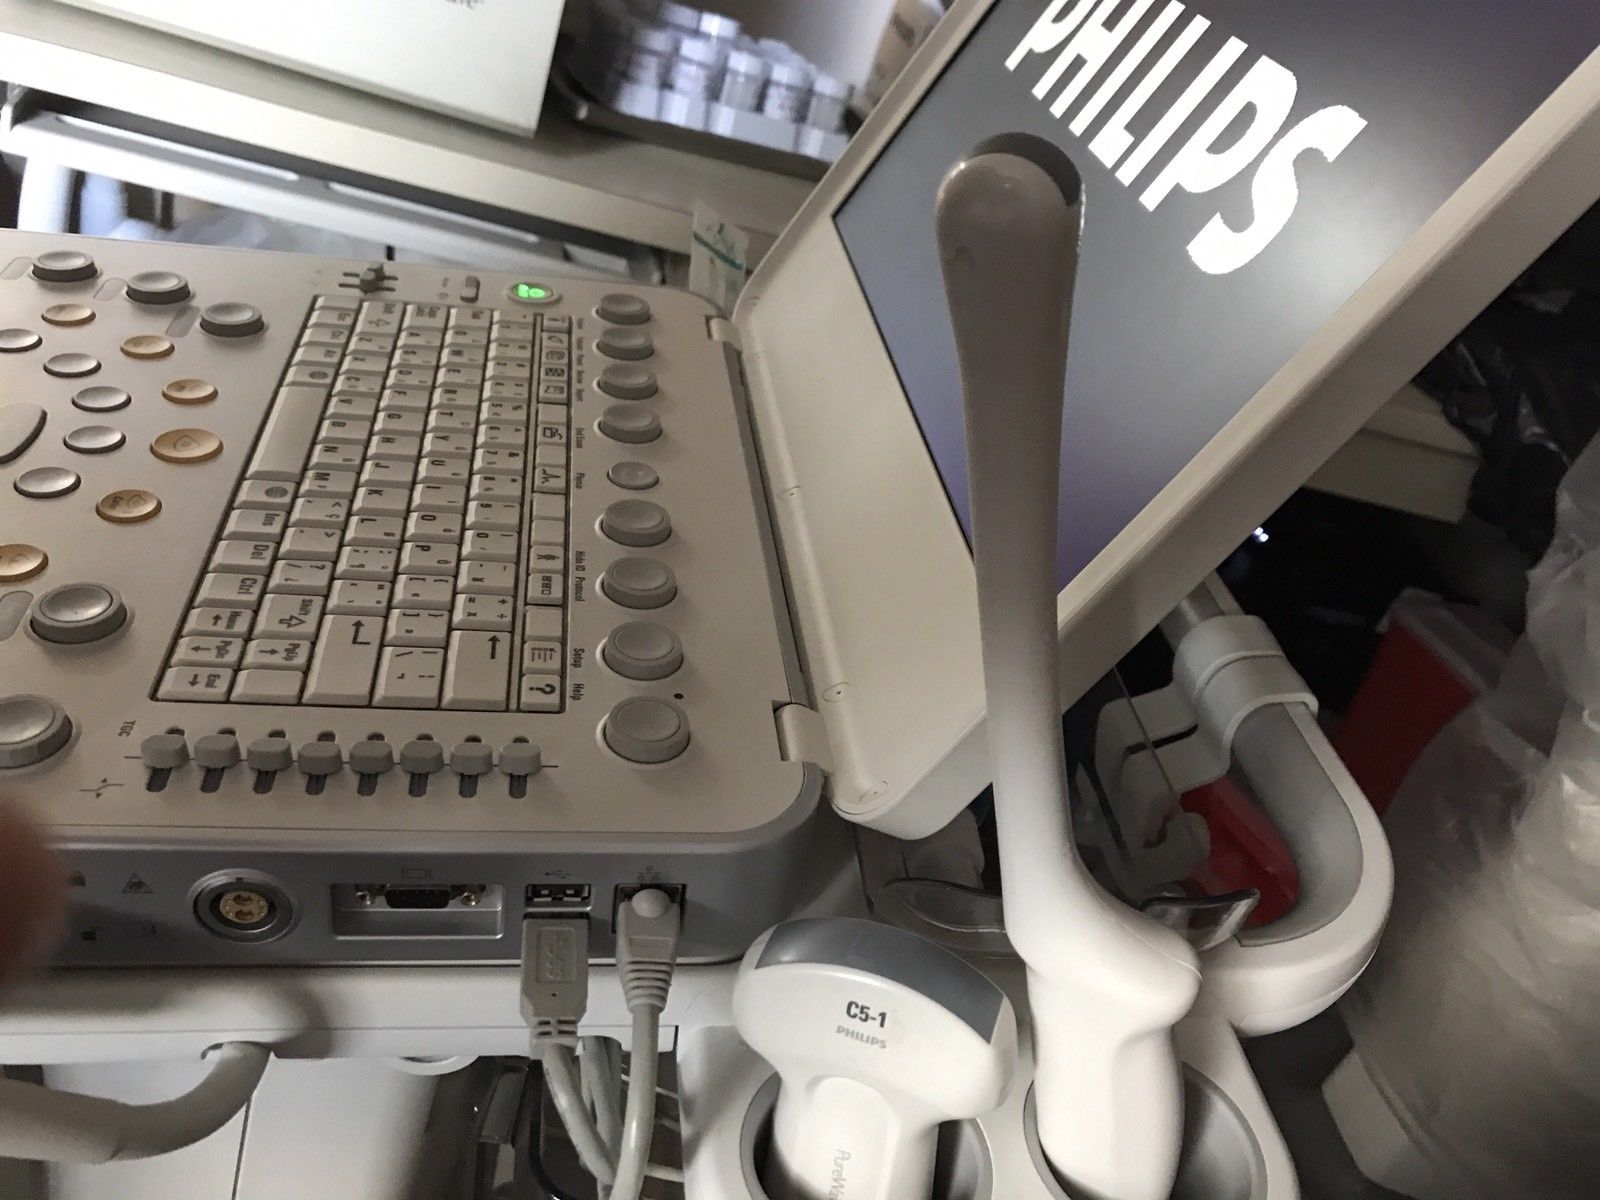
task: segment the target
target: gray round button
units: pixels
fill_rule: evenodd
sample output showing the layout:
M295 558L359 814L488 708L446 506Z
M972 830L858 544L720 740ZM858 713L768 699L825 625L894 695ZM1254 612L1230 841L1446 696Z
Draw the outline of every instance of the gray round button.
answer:
M43 343L40 335L29 329L14 327L0 330L0 353L17 353L30 351Z
M43 640L59 644L84 644L100 640L116 632L126 623L128 613L116 590L98 584L75 583L59 586L46 593L35 603L31 623L34 632Z
M203 309L200 324L203 331L214 336L228 338L246 337L261 332L265 327L264 319L260 310L253 306L242 302L222 302Z
M327 777L338 773L343 767L343 756L337 743L324 741L312 741L301 746L298 758L298 765L304 774L311 777Z
M121 448L126 443L126 437L121 431L109 426L101 425L91 425L74 429L65 435L62 442L66 448L75 452L85 454L106 454Z
M648 547L658 545L666 541L672 532L670 517L664 508L650 501L628 499L614 502L607 507L600 520L601 532L620 544L635 547Z
M61 750L72 737L72 725L64 711L53 701L39 695L23 694L0 698L0 768L26 767L43 761Z
M148 736L141 744L141 759L144 766L151 770L174 770L183 766L189 761L190 755L188 744L184 736L175 732Z
M83 388L71 398L73 405L83 411L99 413L116 411L131 405L132 397L128 392L120 388L103 385L97 385Z
M67 283L84 281L94 278L98 273L98 269L92 257L80 251L65 250L45 252L35 259L30 273L37 279L47 282Z
M246 763L253 770L264 772L272 772L288 770L293 764L292 747L286 738L279 736L265 736L252 740L246 752Z
M614 359L630 361L644 360L653 356L654 344L648 333L641 329L631 328L613 328L605 331L596 339L595 348L602 354Z
M664 606L676 597L678 589L674 573L666 564L646 557L626 557L618 560L606 569L600 580L600 588L607 598L624 607L641 610L655 609Z
M659 624L641 621L624 624L613 630L603 645L602 656L607 666L620 675L633 680L650 681L662 679L674 673L682 666L684 658L680 639L672 630Z
M660 764L677 757L688 747L690 737L688 717L683 710L671 702L650 698L635 698L623 701L612 709L603 726L603 736L607 745L622 758L638 764Z
M101 367L100 361L87 353L69 352L52 356L44 362L44 370L50 375L61 378L77 378L95 374Z
M55 499L71 494L80 486L81 478L76 472L60 467L41 467L24 472L15 479L14 488L20 495L35 499Z
M608 479L615 485L628 490L640 491L652 489L659 483L659 477L656 471L647 464L633 461L615 463L608 471Z
M221 733L215 733L200 737L196 742L194 748L194 757L197 764L202 768L210 770L224 770L229 769L241 762L241 751L236 735Z
M625 293L611 293L603 296L596 310L596 315L608 322L621 325L638 325L646 323L651 319L652 311L648 302L641 297Z
M658 393L657 377L650 368L634 364L617 363L604 367L597 381L597 385L602 392L617 399L632 400L648 399Z
M151 305L167 305L180 303L190 298L191 292L187 279L174 272L157 270L136 273L127 281L126 294L131 301Z
M612 405L606 409L598 423L599 432L617 441L628 444L642 444L652 442L660 438L662 433L662 425L656 413L646 408L623 405Z

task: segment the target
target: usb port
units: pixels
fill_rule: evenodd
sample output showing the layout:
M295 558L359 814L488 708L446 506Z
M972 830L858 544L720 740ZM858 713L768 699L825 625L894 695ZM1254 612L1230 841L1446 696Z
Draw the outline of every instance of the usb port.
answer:
M588 912L591 907L591 886L587 884L573 884L551 885L529 885L526 890L526 907L529 912Z

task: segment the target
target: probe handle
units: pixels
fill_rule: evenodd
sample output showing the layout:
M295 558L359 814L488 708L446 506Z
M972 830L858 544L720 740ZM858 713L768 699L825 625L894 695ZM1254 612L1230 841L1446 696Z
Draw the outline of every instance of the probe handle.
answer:
M1182 1135L1181 1078L1170 1029L1191 1007L1200 986L1196 956L1186 941L1106 894L1083 866L1072 838L1058 679L1057 540L1063 400L1071 310L1082 223L1082 181L1059 148L1026 134L988 142L950 172L940 190L936 218L946 290L960 360L966 417L971 511L1005 920L1012 944L1027 966L1037 1061L1035 1096L1040 1138L1047 1156L1075 1193L1098 1200L1166 1200L1176 1175Z

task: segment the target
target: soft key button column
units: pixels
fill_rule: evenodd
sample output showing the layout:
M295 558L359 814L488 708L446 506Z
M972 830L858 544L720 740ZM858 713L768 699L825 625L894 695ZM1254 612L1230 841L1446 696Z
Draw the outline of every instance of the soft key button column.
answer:
M572 361L572 333L570 317L551 315L543 320L539 342L538 397L532 434L535 460L534 495L528 531L529 549L524 592L519 707L526 712L556 712L562 708L564 617L567 589L570 524L569 480L572 473L571 367Z

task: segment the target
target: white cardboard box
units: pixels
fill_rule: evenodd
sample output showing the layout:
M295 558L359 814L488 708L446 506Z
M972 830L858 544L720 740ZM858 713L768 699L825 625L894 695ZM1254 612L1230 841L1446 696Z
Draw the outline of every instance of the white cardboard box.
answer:
M71 3L412 104L514 132L532 132L540 114L564 0L277 0L268 6L211 0L64 0Z

